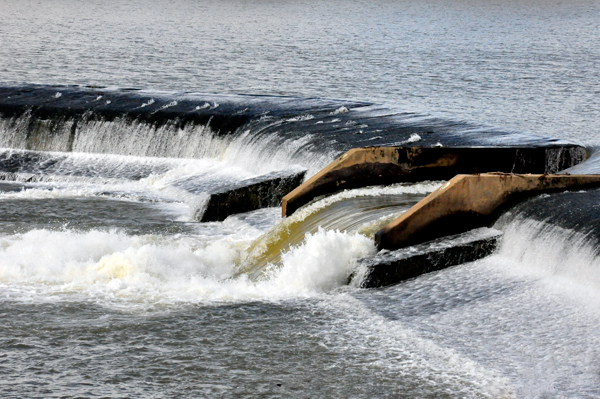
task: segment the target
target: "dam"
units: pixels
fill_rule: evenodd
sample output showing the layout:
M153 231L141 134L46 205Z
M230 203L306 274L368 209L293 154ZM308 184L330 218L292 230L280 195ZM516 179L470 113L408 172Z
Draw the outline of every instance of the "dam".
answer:
M541 182L600 175L600 34L600 0L542 1L329 1L0 0L0 339L0 398L400 398L404 399L600 398L600 353L600 189L592 184L525 192L506 199L487 189L476 204L471 195L512 179ZM427 217L453 210L460 216L432 229ZM408 228L424 233L419 241L403 241ZM436 207L450 193L454 207Z
M560 252L548 266L579 281L583 277L559 264L572 250L556 236L571 237L590 262L585 273L594 277L595 217L588 204L594 204L600 181L594 167L593 149L578 143L409 112L370 102L268 96L226 95L75 86L0 84L0 136L1 282L17 298L34 289L36 296L79 301L81 297L108 308L126 303L141 312L158 312L162 304L192 303L235 318L240 303L266 302L268 307L291 298L343 295L349 290L385 319L392 308L378 297L392 289L402 297L401 314L409 313L407 302L418 312L436 300L419 285L448 278L446 295L433 307L459 306L470 299L452 291L466 280L479 299L519 289L518 285L498 288L481 274L499 272L489 265L500 256L533 257L522 239ZM465 384L470 372L460 369L459 387ZM358 304L352 298L349 305L336 305L336 313ZM302 305L292 313L300 317L306 310ZM360 315L353 322L366 327ZM431 367L422 359L415 364ZM202 328L212 328L208 318ZM486 385L490 376L476 383Z
M200 234L208 228L201 223L251 218L254 211L263 216L280 205L283 219L251 243L237 262L235 275L259 281L279 268L287 252L302 245L309 236L330 231L359 234L373 240L380 254L360 258L361 271L348 270L336 278L364 288L390 285L425 273L490 256L499 245L502 237L499 230L476 230L482 227L491 227L511 207L529 197L545 193L598 186L598 175L555 175L586 160L590 150L575 143L409 113L366 102L259 96L221 96L182 92L163 92L95 87L26 85L0 85L0 175L11 195L40 190L50 197L63 185L85 191L89 206L103 208L106 199L115 213L118 206L133 212L129 223L152 226L158 214L135 203L159 203L180 214L169 229L180 234ZM76 222L91 227L102 218L89 211ZM53 201L59 209L67 204L60 195ZM150 231L164 229L159 221ZM134 183L135 190L122 188Z

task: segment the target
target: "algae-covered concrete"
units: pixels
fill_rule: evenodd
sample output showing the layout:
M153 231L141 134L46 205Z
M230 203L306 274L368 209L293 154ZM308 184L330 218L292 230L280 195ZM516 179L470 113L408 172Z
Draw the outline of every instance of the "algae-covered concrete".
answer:
M488 256L495 250L502 235L501 231L488 228L480 228L461 234L393 251L382 250L376 256L362 260L361 264L365 269L365 274L360 285L364 288L372 288L390 285L427 273L479 259Z
M306 170L298 171L287 171L285 170L242 181L234 186L230 186L218 192L211 193L208 202L205 207L197 212L196 219L201 222L223 221L230 215L247 212L262 208L279 206L284 195L292 190L302 183L306 174Z
M472 175L458 175L376 233L375 240L379 248L392 250L424 242L448 235L464 232L474 228L487 225L493 221L504 208L528 196L540 193L595 186L600 186L600 175L556 175L488 173Z
M587 158L587 153L584 147L571 144L558 144L552 147L481 147L447 148L431 147L427 148L407 147L369 147L352 149L340 157L283 198L282 203L282 216L289 216L297 209L319 196L330 194L342 190L374 185L431 180L448 180L459 174L491 172L524 173L554 173L579 163Z

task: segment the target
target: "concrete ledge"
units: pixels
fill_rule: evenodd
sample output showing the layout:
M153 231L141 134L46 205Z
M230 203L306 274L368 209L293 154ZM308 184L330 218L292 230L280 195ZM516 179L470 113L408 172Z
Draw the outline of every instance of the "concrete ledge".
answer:
M475 147L455 148L377 147L358 148L350 150L283 198L282 203L282 216L289 216L299 208L318 196L330 194L345 189L357 188L372 185L381 185L402 182L412 182L428 180L448 180L459 174L468 174L488 172L525 173L554 173L579 163L587 158L587 151L583 147L570 144L549 147Z
M378 248L392 250L429 241L444 236L461 233L477 227L489 225L503 209L529 196L546 192L595 186L600 186L600 175L545 175L488 173L476 175L458 175L376 233L375 238Z
M239 184L232 188L210 194L210 197L206 206L199 210L196 214L196 219L201 222L218 221L224 220L229 216L233 214L248 212L254 210L267 207L279 206L283 196L301 184L305 178L306 170L293 172L288 171L273 172L273 173L242 181Z
M489 255L495 250L503 233L489 228L480 228L465 233L394 251L383 250L374 257L362 261L362 265L367 268L366 275L361 283L362 288L373 288L391 285L427 273L479 259Z

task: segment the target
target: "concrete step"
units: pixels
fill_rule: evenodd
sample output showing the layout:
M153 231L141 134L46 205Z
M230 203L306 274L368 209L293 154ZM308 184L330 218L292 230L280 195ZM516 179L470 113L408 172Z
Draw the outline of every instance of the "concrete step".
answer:
M392 251L386 250L380 251L375 257L362 260L361 264L366 270L365 276L361 283L363 288L372 288L392 285L417 276L479 259L490 255L496 248L502 236L502 231L489 228L478 228L465 233L446 237L429 242Z

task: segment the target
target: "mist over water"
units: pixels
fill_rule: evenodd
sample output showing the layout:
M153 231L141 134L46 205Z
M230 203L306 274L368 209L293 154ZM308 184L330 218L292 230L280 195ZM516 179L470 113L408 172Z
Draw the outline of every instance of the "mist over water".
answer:
M600 1L377 1L373 2L161 1L60 0L49 2L0 0L0 82L7 83L71 84L144 89L136 108L168 110L178 106L176 98L162 103L159 90L202 93L299 96L375 102L358 111L348 105L281 118L260 117L232 135L214 130L214 124L154 125L126 119L90 119L83 123L35 119L29 114L0 120L0 353L1 397L393 397L420 398L599 397L600 285L598 246L599 195L594 190L537 197L507 212L493 227L504 232L500 248L489 258L419 277L392 287L372 290L359 289L360 259L376 253L371 234L439 186L441 181L351 190L315 201L283 220L277 207L231 216L222 222L198 223L194 218L209 192L275 171L307 169L310 177L351 144L364 146L392 142L392 134L377 130L376 121L391 114L410 125L438 115L447 120L496 126L523 140L536 140L530 133L581 142L593 149L600 145L600 85L597 74L600 55ZM509 136L486 137L481 129L461 127L460 134L500 144ZM394 142L433 145L427 135L407 132ZM199 111L228 109L213 99L195 104ZM569 172L597 173L596 157ZM243 97L250 106L269 101L262 97ZM35 136L29 133L51 128L55 134ZM59 89L47 101L66 100ZM108 107L108 97L94 98ZM321 99L306 103L322 107Z

